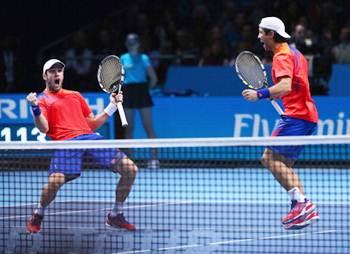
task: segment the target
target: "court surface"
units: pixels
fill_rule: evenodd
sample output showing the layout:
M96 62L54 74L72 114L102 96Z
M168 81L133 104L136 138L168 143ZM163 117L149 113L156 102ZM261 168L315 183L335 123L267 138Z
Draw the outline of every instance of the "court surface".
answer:
M38 234L28 235L25 231L25 224L37 202L41 188L47 177L47 173L38 171L8 172L1 172L0 202L1 206L0 222L1 226L0 253L164 253L323 253L328 254L337 253L350 254L350 169L297 169L305 185L307 193L317 205L321 220L309 227L298 231L285 231L280 224L280 217L289 210L289 200L287 195L274 180L268 171L260 168L254 169L243 168L229 169L216 168L198 169L171 169L154 170L140 169L134 188L127 201L125 215L139 229L134 232L110 228L104 225L106 216L113 204L116 179L112 173L101 171L87 171L78 179L66 185L46 211L42 232Z

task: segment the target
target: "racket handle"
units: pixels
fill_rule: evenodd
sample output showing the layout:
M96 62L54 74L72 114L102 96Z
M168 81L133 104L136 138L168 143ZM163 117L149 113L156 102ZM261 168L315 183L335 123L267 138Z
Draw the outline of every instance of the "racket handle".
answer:
M128 125L128 121L127 123L126 116L124 110L124 109L121 102L118 102L117 105L118 111L120 116L121 122L123 127L127 127Z
M270 100L270 101L273 106L278 113L279 115L283 115L284 113L284 112L278 103L273 99Z

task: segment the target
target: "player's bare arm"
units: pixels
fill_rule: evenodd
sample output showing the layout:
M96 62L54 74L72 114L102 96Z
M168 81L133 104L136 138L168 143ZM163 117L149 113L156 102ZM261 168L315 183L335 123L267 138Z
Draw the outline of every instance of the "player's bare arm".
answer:
M119 94L113 93L110 96L110 103L106 108L104 111L95 116L93 113L89 114L89 115L86 119L88 124L92 130L96 130L100 127L106 122L110 115L110 114L107 113L107 111L116 111L117 109L117 103L119 102L123 102L123 96L121 92ZM108 110L105 110L107 109L108 107Z
M37 128L43 133L47 133L49 129L48 123L47 120L41 112L40 108L38 104L37 94L34 92L32 92L28 94L26 98L29 103L30 103L34 117L34 122Z
M290 77L282 77L278 83L268 88L270 93L270 97L273 98L277 98L285 95L292 91L291 90L292 84L291 86L292 81ZM242 95L246 100L251 101L257 101L258 99L258 91L256 90L250 89L246 89L242 91Z
M277 84L274 85L269 88L270 92L272 98L275 98L283 96L291 92L292 88L292 79L289 77L282 77Z

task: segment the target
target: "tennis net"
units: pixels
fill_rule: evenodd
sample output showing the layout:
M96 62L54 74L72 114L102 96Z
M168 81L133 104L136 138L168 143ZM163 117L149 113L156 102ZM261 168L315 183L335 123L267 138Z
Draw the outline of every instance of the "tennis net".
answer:
M350 253L350 136L313 136L307 137L238 138L127 140L44 142L0 142L0 229L0 253L183 253ZM304 149L294 167L304 184L306 195L316 204L320 217L318 222L299 230L287 230L282 227L281 219L290 209L290 201L286 191L278 183L270 172L261 165L260 158L266 146L275 146L288 148L303 145ZM102 151L107 156L104 149L117 147L128 155L139 168L131 191L124 204L123 212L126 219L136 227L135 231L106 226L107 215L114 209L116 186L121 176L93 161L91 153L86 154L80 166L78 158L82 151ZM59 190L54 200L45 210L40 232L28 235L26 224L37 207L43 187L48 181L48 168L54 168L56 164L70 168L82 168L81 176L63 185ZM156 149L160 167L150 167L148 161Z

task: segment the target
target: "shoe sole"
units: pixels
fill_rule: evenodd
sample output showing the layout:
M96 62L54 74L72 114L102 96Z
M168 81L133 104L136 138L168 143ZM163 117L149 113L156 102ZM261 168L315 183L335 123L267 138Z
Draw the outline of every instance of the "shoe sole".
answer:
M307 216L313 212L314 210L315 212L316 206L313 204L311 204L311 207L307 207L307 205L298 216L288 220L289 221L282 221L283 226L284 225L289 224L297 220Z
M119 230L117 229L122 230L132 231L130 232L135 231L136 231L136 227L135 229L129 229L125 227L117 226L112 225L107 222L105 222L105 225L112 229L114 229Z
M284 229L289 230L296 230L301 229L310 225L314 223L320 219L319 214L315 211L305 216L305 220L300 223L291 225L283 225Z
M27 224L26 226L26 233L30 234L34 234L39 233L41 232L41 228L38 229L40 230L31 230L28 226Z
M33 231L28 229L27 227L26 229L26 233L31 234L36 234L41 232L41 229L37 231Z

